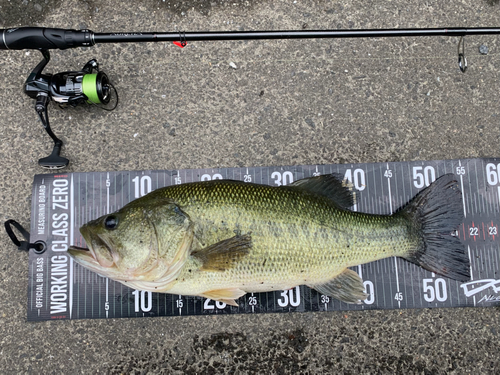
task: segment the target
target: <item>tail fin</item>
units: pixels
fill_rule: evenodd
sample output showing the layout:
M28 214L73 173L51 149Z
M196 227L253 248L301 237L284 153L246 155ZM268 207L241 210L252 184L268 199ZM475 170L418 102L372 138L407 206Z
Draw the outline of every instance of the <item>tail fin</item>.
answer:
M465 247L457 237L451 235L462 222L463 218L462 196L453 174L448 174L439 178L427 188L423 190L397 214L408 218L416 230L416 235L420 237L419 246L404 258L432 272L460 281L470 280L470 271L469 260Z

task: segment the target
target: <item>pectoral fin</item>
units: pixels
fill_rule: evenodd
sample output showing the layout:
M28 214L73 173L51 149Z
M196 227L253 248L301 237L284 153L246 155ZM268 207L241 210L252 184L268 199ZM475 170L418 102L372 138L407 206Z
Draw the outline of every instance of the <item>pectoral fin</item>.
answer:
M242 296L246 294L246 292L238 288L230 288L228 289L222 289L207 291L201 294L203 297L222 302L228 305L239 307L235 300Z
M202 261L203 264L200 270L205 271L223 271L231 268L243 257L247 255L252 245L251 234L246 234L237 236L224 240L200 250L195 251L191 255Z
M368 296L364 291L364 287L363 282L356 272L346 268L345 270L333 279L323 284L313 285L308 286L325 295L330 296L344 302L358 304Z

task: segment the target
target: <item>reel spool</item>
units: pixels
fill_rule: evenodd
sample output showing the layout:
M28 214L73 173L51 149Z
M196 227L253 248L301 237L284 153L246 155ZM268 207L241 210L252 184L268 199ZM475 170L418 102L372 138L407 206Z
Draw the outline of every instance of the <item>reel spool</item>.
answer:
M89 104L109 104L111 97L111 85L107 76L104 72L100 71L96 73L85 73L92 70L97 68L97 62L91 59L80 72L68 72L58 73L52 76L49 81L49 87L52 100L62 105L67 104L75 106L85 102Z
M63 143L52 131L50 127L47 108L50 101L57 103L63 108L83 104L95 105L102 109L110 111L115 109L118 103L118 95L116 89L110 82L106 74L99 70L99 66L95 58L85 64L81 71L72 71L53 74L42 74L42 71L50 60L50 53L46 50L41 50L44 59L38 64L29 76L24 85L24 90L27 95L36 100L35 109L45 129L54 142L53 152L47 157L39 159L38 163L41 167L49 169L60 169L66 167L69 163L69 159L59 156ZM113 90L116 96L116 101L111 108L105 107L111 102Z

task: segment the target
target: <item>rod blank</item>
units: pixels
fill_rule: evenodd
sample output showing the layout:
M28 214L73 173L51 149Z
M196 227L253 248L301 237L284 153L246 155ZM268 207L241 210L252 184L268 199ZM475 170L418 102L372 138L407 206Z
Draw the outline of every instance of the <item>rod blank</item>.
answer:
M181 39L188 41L243 40L282 39L306 39L329 38L357 38L380 37L406 37L429 36L452 36L483 35L500 34L500 28L430 28L428 29L379 29L357 30L313 30L309 31L297 30L267 31L238 31L182 32L158 33L94 33L93 38L94 44L103 43L151 42L174 41L178 41Z

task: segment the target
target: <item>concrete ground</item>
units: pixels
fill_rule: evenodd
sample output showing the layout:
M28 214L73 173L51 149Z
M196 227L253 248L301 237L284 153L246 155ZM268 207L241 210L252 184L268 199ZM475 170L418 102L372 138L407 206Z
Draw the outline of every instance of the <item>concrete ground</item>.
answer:
M68 171L138 170L416 160L500 156L500 38L496 36L467 37L465 49L470 69L463 75L457 67L457 38L441 37L347 40L192 42L183 50L169 43L94 46L90 49L54 51L47 72L79 69L94 56L120 92L120 106L111 114L90 106L71 109L49 108L53 129L65 143L62 154L72 160ZM276 314L249 316L214 316L30 323L26 322L27 254L18 253L5 234L0 234L0 372L12 374L107 373L148 374L159 373L405 373L427 374L500 373L500 308L487 308ZM0 28L26 25L68 28L89 28L95 32L243 30L286 29L452 27L500 26L500 3L489 0L391 0L190 0L148 0L129 2L61 0L0 1ZM14 218L29 228L31 187L34 174L42 173L36 160L49 154L53 146L36 117L33 101L22 93L22 84L41 57L37 51L0 51L0 210L2 219Z

